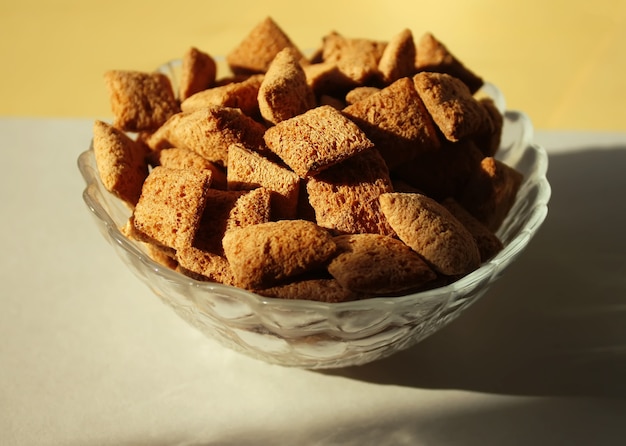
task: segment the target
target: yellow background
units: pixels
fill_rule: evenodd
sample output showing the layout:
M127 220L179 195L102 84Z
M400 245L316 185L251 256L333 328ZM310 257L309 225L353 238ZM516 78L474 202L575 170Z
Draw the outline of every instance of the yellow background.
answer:
M366 37L387 40L404 28L410 28L416 37L429 30L470 68L503 89L509 108L526 111L539 129L626 130L624 111L626 95L626 0L530 0L511 2L499 0L371 1L313 0L309 2L292 0L230 0L212 1L110 0L106 1L72 0L0 0L0 62L2 66L0 88L0 116L106 117L111 114L101 75L109 68L151 70L164 61L179 57L191 44L214 55L225 54L242 39L253 26L266 16L271 16L300 48L315 48L324 34L334 29L347 37Z

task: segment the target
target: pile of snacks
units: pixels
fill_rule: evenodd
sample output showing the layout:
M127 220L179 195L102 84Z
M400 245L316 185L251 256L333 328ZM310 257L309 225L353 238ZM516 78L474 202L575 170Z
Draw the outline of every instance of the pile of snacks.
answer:
M523 176L494 157L500 142L503 118L491 99L481 99L475 94L484 83L429 32L417 39L406 29L387 42L345 37L335 31L323 37L319 50L307 58L270 17L257 25L225 58L231 72L221 78L214 57L194 47L183 55L180 82L175 91L169 78L162 73L115 70L104 74L115 121L111 124L95 122L93 146L100 176L105 187L130 206L132 214L123 232L144 244L154 259L193 278L241 287L265 296L338 302L382 295L400 295L444 285L473 271L503 248L495 233L512 206Z

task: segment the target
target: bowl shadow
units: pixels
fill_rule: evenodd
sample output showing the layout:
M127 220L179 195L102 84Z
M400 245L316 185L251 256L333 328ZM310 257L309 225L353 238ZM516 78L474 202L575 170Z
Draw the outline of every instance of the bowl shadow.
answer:
M408 350L369 364L321 372L375 383L437 389L459 389L504 394L548 396L626 397L626 237L623 231L626 226L626 210L622 194L626 189L626 178L622 172L626 162L626 146L599 148L589 147L583 150L550 155L548 177L552 187L552 196L546 221L524 252L482 298L446 327Z

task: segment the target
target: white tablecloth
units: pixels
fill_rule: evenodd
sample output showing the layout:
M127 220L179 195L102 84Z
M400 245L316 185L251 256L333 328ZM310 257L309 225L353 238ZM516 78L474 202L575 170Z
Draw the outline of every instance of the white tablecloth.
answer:
M183 322L128 271L99 234L81 199L83 184L76 167L76 156L89 145L92 120L0 118L1 153L0 172L1 235L0 278L0 445L316 445L519 445L626 444L626 215L624 204L626 157L626 133L538 132L535 139L549 149L553 195L547 222L525 252L483 299L442 331L405 352L366 366L321 372L272 366L227 350Z

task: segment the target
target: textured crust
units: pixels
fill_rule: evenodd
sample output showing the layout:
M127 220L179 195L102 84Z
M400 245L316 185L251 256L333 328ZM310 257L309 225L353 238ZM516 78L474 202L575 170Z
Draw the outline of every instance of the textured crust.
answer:
M136 231L160 245L174 249L189 243L193 238L199 226L211 180L210 172L190 169L185 170L156 167L151 172L144 182L141 196L133 213L133 224Z
M402 78L376 93L370 95L364 99L345 108L343 112L361 128L380 152L391 170L411 160L420 152L433 150L439 148L440 142L436 126L419 96L410 78Z
M222 239L227 231L269 221L270 213L270 193L265 189L261 188L253 191L224 191L209 189L207 196L205 208L198 228L191 242L177 249L176 257L181 267L188 271L212 281L233 285L234 281L231 269L225 256L222 244Z
M456 77L463 81L468 87L472 94L476 92L484 83L482 79L466 67L450 52L448 48L431 33L426 32L422 35L417 44L416 51L416 69L419 71L428 71L446 73Z
M207 170L211 172L211 187L217 189L226 189L227 185L226 173L215 164L209 161L197 153L187 149L181 148L172 148L162 150L155 154L157 164L165 167L179 169L190 169Z
M390 84L404 77L409 77L415 74L416 70L415 62L416 60L416 47L412 32L408 29L404 29L389 41L384 50L379 61L378 68L383 84Z
M492 157L486 157L481 161L480 168L476 170L469 180L465 189L458 199L461 204L477 219L494 232L499 228L513 205L524 176L513 168Z
M363 85L374 78L379 77L378 65L386 45L386 43L364 38L347 38L336 32L331 32L323 38L322 51L321 55L324 62L329 62L336 63L339 71L358 85Z
M348 92L345 96L345 101L347 105L350 105L365 99L381 90L379 87L369 86L363 86L354 88Z
M181 111L186 112L194 111L211 106L220 106L240 109L243 113L251 117L257 117L259 110L257 97L264 75L258 74L246 78L240 81L232 82L222 85L202 90L184 100L181 104Z
M208 54L194 47L190 47L184 54L182 58L182 64L179 85L179 99L183 101L194 94L204 90L210 87L215 83L217 74L217 66L215 60Z
M223 242L223 246L238 286L249 289L261 289L276 285L282 281L314 270L323 265L335 252L336 246L328 232L311 222L303 220L283 220L254 225L226 232Z
M455 142L467 137L481 133L489 121L488 113L472 95L466 85L460 80L447 74L422 72L413 77L415 86L426 107L437 125L445 137L449 140Z
M225 191L210 189L207 194L205 209L203 213L201 221L192 241L192 245L200 249L223 255L222 239L227 231L244 227L254 224L264 223L270 220L270 195L268 189L260 188L252 191Z
M480 253L472 236L466 228L445 208L437 202L425 195L406 193L388 193L380 196L381 209L400 239L421 256L433 269L442 274L451 276L464 275L478 268L480 264Z
M478 247L482 263L490 259L503 249L503 245L499 238L491 230L472 215L457 201L452 198L447 198L441 204L458 220L459 220L472 235Z
M161 73L147 73L136 71L112 70L105 73L104 78L105 84L109 92L109 99L114 118L114 126L122 130L131 132L152 131L158 128L171 116L180 111L179 105L173 91L171 83L168 77Z
M389 225L380 209L378 198L381 194L392 191L392 186L387 167L381 155L376 149L372 148L362 152L328 169L316 176L309 178L307 182L307 190L310 204L314 208L317 224L341 234L352 233L376 233L384 235L394 235L394 231Z
M247 149L240 145L231 145L227 173L228 189L233 190L250 190L259 187L264 187L272 192L272 213L273 219L285 219L296 218L298 207L298 199L300 187L300 179L295 173L255 152Z
M279 157L295 172L301 177L305 178L316 174L362 151L372 147L372 143L359 127L334 108L328 105L318 107L300 115L282 122L270 128L265 132L264 139L268 148Z
M148 145L154 150L174 147L183 148L194 151L210 161L224 167L228 164L228 147L232 144L241 144L247 147L256 148L264 145L263 138L265 127L244 114L239 109L235 108L216 106L209 106L192 112L182 112L173 116L148 139Z
M223 256L209 251L199 249L193 246L185 245L178 250L176 257L178 263L178 267L181 272L197 280L215 282L233 286L235 285L234 277L227 259Z
M303 67L308 84L314 92L317 97L327 95L333 97L342 97L349 91L362 85L356 82L343 72L341 71L337 62L320 62L313 64L307 65Z
M157 261L190 277L242 287L266 296L332 302L341 302L379 295L399 295L440 286L470 272L503 248L494 231L509 211L521 181L520 174L492 158L500 143L503 118L493 101L472 96L483 81L468 70L429 32L417 44L410 29L403 29L388 42L344 36L334 31L324 36L318 50L308 60L269 16L255 27L225 58L233 74L218 79L214 58L192 46L184 53L177 95L164 74L114 70L104 74L116 120L112 126L96 123L93 145L104 185L128 203L134 212L122 230L126 236L147 244L148 253ZM125 132L138 133L134 142Z
M101 180L106 189L114 194L128 204L131 208L135 206L140 196L143 183L148 174L148 165L146 160L147 150L140 144L129 138L125 133L114 127L101 121L95 121L93 128L93 146L96 163Z
M316 103L316 99L312 89L307 82L306 76L298 59L299 55L291 48L286 48L278 53L272 62L260 86L258 94L258 106L262 117L271 124L275 124L303 113L314 107Z
M338 252L328 265L328 270L337 281L344 287L353 291L375 295L396 294L418 289L437 277L435 272L426 264L424 260L406 245L397 239L376 234L351 234L334 237Z
M317 279L308 279L300 280L276 286L259 290L255 290L256 293L267 297L286 299L299 299L310 300L329 303L337 303L357 300L365 296L360 293L355 292L342 287L334 278L319 278Z
M255 26L243 40L226 57L227 62L234 74L239 74L262 73L266 72L276 54L285 48L291 48L298 52L302 61L306 61L306 59L285 33L269 16Z

